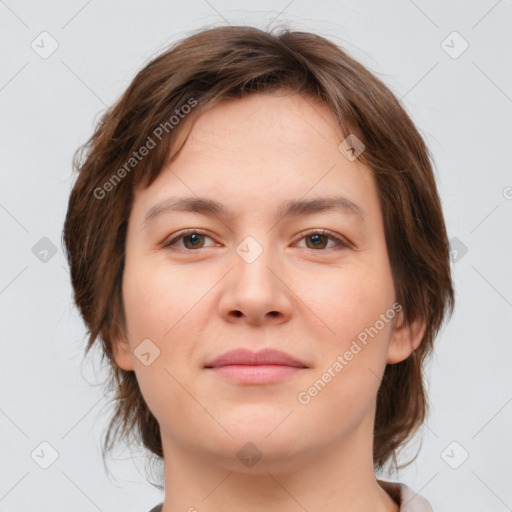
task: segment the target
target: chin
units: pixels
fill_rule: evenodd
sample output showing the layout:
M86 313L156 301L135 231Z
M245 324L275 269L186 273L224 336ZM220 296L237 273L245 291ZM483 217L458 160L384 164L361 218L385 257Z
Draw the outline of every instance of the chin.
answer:
M217 458L219 466L226 470L255 475L256 474L266 474L267 471L274 472L278 472L291 470L295 467L297 462L295 457L301 453L300 447L289 438L285 444L282 440L271 439L272 436L255 438L248 434L242 438L236 437L210 447L210 453L209 457Z

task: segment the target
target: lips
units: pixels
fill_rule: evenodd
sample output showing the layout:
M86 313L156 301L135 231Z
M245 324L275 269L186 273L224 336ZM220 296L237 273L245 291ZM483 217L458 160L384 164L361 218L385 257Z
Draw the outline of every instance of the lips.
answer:
M264 349L257 352L253 352L247 349L235 349L227 352L207 363L204 368L216 368L234 365L260 366L275 365L286 366L300 368L307 368L307 366L287 353L272 349Z

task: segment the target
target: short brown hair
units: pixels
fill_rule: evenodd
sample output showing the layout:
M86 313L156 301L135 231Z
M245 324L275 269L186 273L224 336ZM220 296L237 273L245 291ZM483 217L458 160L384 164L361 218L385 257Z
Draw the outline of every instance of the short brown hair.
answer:
M429 152L423 139L393 93L374 75L335 44L318 35L286 29L272 32L244 26L227 26L202 30L178 42L150 62L138 73L122 96L103 116L91 138L75 154L74 165L78 175L70 196L63 236L70 268L75 300L88 328L87 354L97 338L101 339L102 355L111 369L109 384L115 395L116 407L104 440L104 453L110 449L119 433L127 439L134 431L145 447L158 457L163 457L159 425L143 398L134 372L119 369L113 357L112 344L115 338L126 334L121 288L124 264L126 231L135 187L140 183L149 186L169 160L176 154L173 142L185 123L173 125L169 120L193 99L197 104L187 117L187 122L223 100L258 93L270 93L283 90L319 99L331 109L345 136L354 135L366 146L358 158L373 171L377 184L397 302L402 305L407 323L419 319L426 321L426 330L419 348L404 361L387 366L378 392L373 445L374 468L381 470L391 457L397 467L396 450L410 440L427 415L428 403L423 380L423 365L447 312L453 313L454 299L450 270L449 245ZM155 133L160 135L158 143L133 169L126 166L133 153L156 138Z

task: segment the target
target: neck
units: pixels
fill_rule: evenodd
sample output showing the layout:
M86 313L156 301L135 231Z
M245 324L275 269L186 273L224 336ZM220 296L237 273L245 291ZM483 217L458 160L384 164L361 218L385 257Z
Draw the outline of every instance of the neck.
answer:
M206 510L213 512L238 512L242 510L249 512L295 512L299 509L352 512L371 511L376 512L399 512L399 506L378 483L374 473L371 437L368 443L368 432L373 435L372 429L361 426L350 439L338 440L336 445L313 446L308 452L292 453L288 456L271 457L269 447L260 446L264 456L251 467L244 467L236 455L236 448L232 453L224 455L186 450L164 438L165 499L162 512L192 512ZM374 427L371 422L367 427Z

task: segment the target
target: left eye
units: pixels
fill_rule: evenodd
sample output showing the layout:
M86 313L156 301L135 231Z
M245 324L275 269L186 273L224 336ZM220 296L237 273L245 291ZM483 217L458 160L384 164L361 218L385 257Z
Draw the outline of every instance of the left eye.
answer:
M334 247L325 247L329 240L334 242L335 247L349 247L349 244L332 234L328 234L325 230L321 230L304 234L300 240L310 241L310 244L306 243L306 247L314 250L332 248ZM207 238L211 239L211 237L198 230L191 229L181 233L164 243L162 247L175 247L178 241L184 241L185 249L190 250L200 249L203 248L202 239ZM183 249L183 245L177 249Z
M310 240L313 246L308 246L308 248L317 249L326 249L324 242L321 240L330 240L334 241L336 247L349 247L348 243L345 242L339 238L329 233L324 230L320 230L322 231L311 232L303 236L301 239Z
M207 235L197 230L191 229L186 231L185 231L164 243L163 247L172 247L176 245L177 241L182 240L186 241L190 239L190 246L187 246L187 243L185 243L185 249L201 249L200 245L201 237L212 238ZM181 250L184 247L180 247Z

